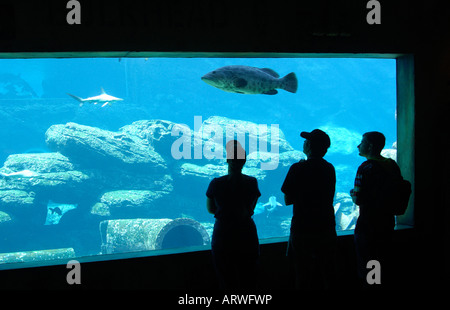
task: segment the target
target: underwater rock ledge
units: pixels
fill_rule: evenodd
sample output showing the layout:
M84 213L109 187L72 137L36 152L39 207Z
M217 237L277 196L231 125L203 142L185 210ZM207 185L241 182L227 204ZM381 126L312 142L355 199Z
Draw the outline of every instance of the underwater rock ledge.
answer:
M99 202L94 205L91 210L91 214L107 217L111 216L114 218L126 218L135 217L141 215L156 217L159 217L165 213L160 211L160 205L154 202L160 198L170 193L170 191L158 190L153 191L149 190L118 190L104 193L101 197ZM165 188L171 189L171 186Z
M60 124L51 126L46 132L46 143L51 150L57 151L66 156L72 161L81 164L85 167L91 167L107 169L111 166L124 166L130 169L135 169L141 171L153 171L156 169L165 169L166 165L165 161L146 140L123 132L113 132L94 127L87 126L74 123L68 123L64 125Z

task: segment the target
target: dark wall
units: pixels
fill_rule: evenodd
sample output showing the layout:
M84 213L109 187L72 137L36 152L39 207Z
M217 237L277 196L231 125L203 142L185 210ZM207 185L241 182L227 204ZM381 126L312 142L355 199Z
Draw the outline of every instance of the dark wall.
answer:
M440 287L448 277L448 238L450 172L447 124L450 104L450 5L441 1L381 1L381 25L367 25L366 20L366 1L356 0L272 1L178 1L112 0L82 1L81 25L67 25L65 0L26 1L0 0L0 49L1 57L39 56L38 52L64 52L66 56L73 52L121 52L123 57L128 51L153 52L216 52L343 53L408 53L414 55L415 77L415 231L397 235L397 259L403 263L403 276L402 287L433 288ZM83 266L83 276L87 287L126 287L177 288L204 287L215 281L212 273L209 251L170 256L151 257L123 261L90 263ZM0 272L1 287L65 287L65 266L39 268ZM262 246L262 266L266 287L282 288L286 286L288 272L284 259L285 243ZM353 248L350 237L341 237L339 255L345 271L352 271ZM343 283L352 288L354 279L348 275ZM36 282L39 277L46 280Z
M66 268L66 264L27 269L4 270L0 272L0 289L120 289L137 290L141 289L164 290L176 290L177 293L195 290L211 290L218 289L218 285L215 275L210 251L201 251L196 252L96 262L81 262L81 285L69 285L66 281L66 277L70 270ZM287 241L261 245L261 253L259 267L258 289L265 291L273 291L288 290L293 288L292 270L286 255ZM426 278L419 269L414 268L420 263L417 251L412 249L416 234L411 230L398 231L394 239L394 265L396 269L395 287L407 289L422 287L421 281ZM347 290L360 288L360 284L357 279L355 267L355 255L352 235L338 237L337 260L337 276L339 283L337 289ZM426 285L433 286L433 282Z
M418 5L406 0L384 1L381 7L381 25L369 25L366 21L366 16L369 11L366 7L367 2L359 0L281 1L261 0L257 1L159 0L109 0L81 1L81 25L70 25L65 21L69 11L66 7L67 1L54 0L22 1L2 0L0 4L0 28L1 52L97 51L165 51L232 52L318 52L322 53L355 52L410 52L422 46L425 41L432 42L448 21L441 14L445 9L439 1L427 1Z

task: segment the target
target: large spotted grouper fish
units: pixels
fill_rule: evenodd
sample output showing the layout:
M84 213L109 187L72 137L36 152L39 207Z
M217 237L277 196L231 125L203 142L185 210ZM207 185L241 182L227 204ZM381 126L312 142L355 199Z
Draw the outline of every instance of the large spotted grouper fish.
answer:
M292 93L296 93L298 84L296 75L293 72L288 74L282 78L274 70L267 68L261 68L239 65L232 65L219 68L204 75L201 79L208 84L212 86L227 92L246 94L259 94L274 95L278 93L277 89L282 89Z

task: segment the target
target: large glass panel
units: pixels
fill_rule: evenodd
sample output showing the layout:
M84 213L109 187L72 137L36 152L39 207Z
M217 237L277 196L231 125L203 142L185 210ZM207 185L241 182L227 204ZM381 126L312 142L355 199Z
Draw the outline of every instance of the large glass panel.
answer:
M203 245L209 245L215 218L206 211L206 189L212 178L227 174L227 167L223 150L226 142L232 137L240 139L247 152L248 159L243 172L257 178L262 195L259 199L253 216L261 239L288 235L293 206L285 206L281 186L290 165L306 157L302 152L303 140L298 133L320 128L331 136L331 147L324 158L335 166L337 177L335 208L337 231L353 230L358 213L349 196L357 169L364 159L358 156L357 146L364 132L375 130L383 132L387 138L385 155L396 158L396 72L394 59L328 58L80 58L76 59L2 59L0 63L0 251L0 263L40 260Z

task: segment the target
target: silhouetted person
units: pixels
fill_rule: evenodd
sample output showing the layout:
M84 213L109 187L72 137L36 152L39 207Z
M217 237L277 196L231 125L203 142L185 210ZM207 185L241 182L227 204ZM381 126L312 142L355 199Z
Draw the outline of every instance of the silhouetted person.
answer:
M206 192L207 198L207 210L215 216L215 221L211 245L213 260L221 288L241 288L256 288L257 267L259 255L259 242L256 227L252 217L257 200L261 196L256 178L242 174L242 169L246 161L245 151L237 140L228 141L226 146L228 170L228 175L212 179Z
M358 274L361 279L363 284L367 284L366 277L369 270L366 263L371 260L377 260L381 266L381 284L386 284L389 276L390 267L388 259L393 231L394 231L395 219L386 202L380 203L383 196L383 187L389 177L400 174L400 169L394 160L382 156L381 152L385 144L385 137L382 133L373 131L365 133L360 144L358 145L359 155L368 159L360 165L357 171L354 188L350 192L352 199L355 204L359 205L360 213L356 224L354 236L357 259Z
M329 289L335 282L335 261L336 241L335 220L333 203L336 179L334 166L322 158L331 144L329 136L321 130L316 129L311 132L303 132L299 135L306 139L303 146L303 152L307 155L307 160L301 160L291 166L281 189L285 196L285 205L293 204L293 214L287 253L294 265L297 288L318 288Z

